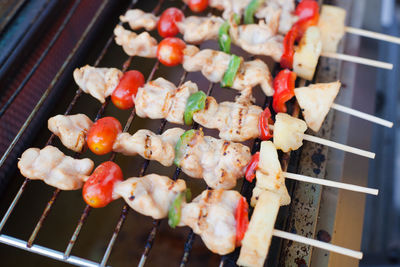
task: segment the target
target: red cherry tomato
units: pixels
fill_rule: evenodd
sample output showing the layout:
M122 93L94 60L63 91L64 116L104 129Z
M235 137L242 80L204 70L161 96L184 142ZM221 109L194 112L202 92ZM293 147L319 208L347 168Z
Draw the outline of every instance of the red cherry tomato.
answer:
M188 5L190 9L194 12L201 12L205 10L208 6L208 0L189 0Z
M90 150L97 155L101 155L106 154L112 151L113 145L118 134L122 131L122 127L119 121L112 117L104 117L95 122L91 127L88 132L87 137L87 143Z
M163 64L167 66L175 66L182 63L184 55L183 54L183 50L184 50L186 46L185 42L178 38L173 37L169 37L169 38L164 39L159 43L157 51L157 57L159 61Z
M183 12L180 10L176 8L172 7L165 10L160 17L159 21L157 26L159 35L162 37L172 37L178 34L179 30L175 22L179 22L183 20L184 16Z
M122 172L120 168L115 162L108 161L101 164L97 167L89 178L84 184L82 194L84 199L86 203L92 207L97 208L103 207L107 205L114 200L113 195L113 191L115 183L118 182L123 181L123 176Z
M121 109L131 109L134 105L133 98L136 94L139 87L143 85L145 81L143 74L140 72L135 70L131 70L124 73L118 85L112 94L111 99L115 106Z

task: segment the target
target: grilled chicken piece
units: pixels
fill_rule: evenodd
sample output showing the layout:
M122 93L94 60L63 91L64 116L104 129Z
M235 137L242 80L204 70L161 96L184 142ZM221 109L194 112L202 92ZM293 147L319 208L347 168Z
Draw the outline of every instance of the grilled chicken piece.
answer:
M275 20L277 16L279 21L278 32L284 35L290 30L293 25L299 18L293 14L295 10L295 0L269 0L263 2L260 7L255 14L256 18L263 19L269 24L271 20Z
M190 72L201 71L204 76L211 82L218 82L222 81L224 75L228 67L229 62L231 58L231 55L223 52L210 49L206 49L200 50L197 46L187 45L184 51L183 67L186 71Z
M144 28L148 31L151 31L155 29L157 25L158 21L158 17L151 13L147 13L139 9L130 9L123 15L119 17L121 22L128 22L131 29L133 30L137 30L143 28Z
M251 159L251 156L249 148L243 144L230 142L204 135L202 131L198 130L192 140L191 138L190 144L180 162L180 166L183 172L194 178L204 178L204 179L208 186L214 189L232 189L236 184L236 180L243 177L246 167Z
M228 254L235 249L236 233L236 226L235 213L237 205L241 196L237 191L229 190L205 190L190 203L183 206L180 226L186 225L192 228L195 234L200 235L207 248L213 252L222 255Z
M194 113L193 118L194 121L207 128L213 129L217 129L220 131L219 136L222 139L236 142L240 142L259 137L259 129L258 127L259 117L263 110L258 106L250 104L250 95L246 95L247 100L239 99L235 102L222 102L219 105L213 97L207 97L205 104L205 109Z
M59 115L52 117L48 120L48 129L52 132L59 137L64 146L76 152L80 152L84 146L87 132L93 123L85 114L78 114L74 115Z
M125 155L132 156L138 154L146 159L158 161L165 166L172 166L175 155L175 146L180 137L184 132L184 130L179 128L173 128L166 131L161 135L157 135L149 130L144 130L144 129L137 131L133 136L128 133L120 133L113 145L113 151L121 153Z
M260 154L260 159L256 173L256 185L253 191L251 202L251 206L255 206L261 194L266 190L271 191L275 193L280 196L280 205L288 205L290 202L290 197L287 190L285 183L285 178L282 174L281 166L278 158L278 154L274 144L270 141L264 141L261 143Z
M190 95L198 91L197 85L195 83L188 81L178 88L172 83L162 78L157 78L157 79L149 82L139 89L134 100L136 112L139 117L158 119L164 118L171 123L184 124L183 117L187 101Z
M249 267L261 267L263 266L268 253L273 233L275 223L280 206L280 196L270 191L263 191L253 212L248 228L242 241L242 246L240 251L240 255L237 261L237 265Z
M305 120L309 128L316 132L318 132L336 97L342 84L338 81L331 83L324 83L312 84L307 87L296 88L295 91L296 98L302 111Z
M18 163L18 167L23 176L32 180L42 180L46 183L62 190L75 190L81 188L83 184L90 174L94 166L93 161L87 158L83 159L75 159L65 155L58 149L52 146L46 146L44 149L32 148L27 149L22 155Z
M327 5L322 5L321 11L318 24L319 29L320 29L322 45L322 52L336 52L338 45L340 41L343 37L345 33L345 28L346 10L339 7Z
M322 45L320 32L318 27L312 26L307 29L298 46L295 50L293 58L293 70L298 76L308 80L312 80L322 49Z
M274 126L274 132L273 136L274 136L273 140L276 148L280 149L284 152L288 152L291 150L296 150L302 146L302 142L304 138L304 133L307 129L306 123L302 120L293 117L287 114L283 113L278 113L276 116L276 120Z
M232 56L223 52L210 49L201 50L195 46L187 45L184 52L183 68L189 72L201 71L204 76L211 82L221 82L228 67L231 57ZM242 63L234 80L232 88L240 91L260 85L265 94L269 96L273 95L272 78L267 65L259 59Z
M80 68L75 69L73 73L74 79L78 86L86 93L91 95L102 103L104 103L106 97L110 96L119 83L120 80L123 75L121 71L115 68L98 68L87 65Z
M165 176L161 176L156 174L150 174L145 176L136 178L137 177L130 178L115 185L114 190L114 194L123 197L126 202L131 208L140 213L147 216L150 216L155 219L161 219L167 217L169 208L178 194L184 192L186 189L186 185L184 180L179 179L175 181Z
M243 15L245 10L247 6L251 1L252 0L209 0L209 6L215 8L219 10L223 10L223 18L228 19L231 15L235 13L239 15Z
M233 16L230 20L230 34L234 43L240 47L244 50L250 53L257 55L262 55L271 56L275 61L279 62L283 52L283 36L277 34L277 30L279 23L279 17L276 17L275 20L271 20L268 25L261 19L258 24L254 24L242 25L238 26L234 21Z
M190 16L179 22L177 22L177 25L181 34L183 35L183 38L186 42L194 44L199 44L207 40L217 40L220 26L225 22L222 18L214 16L206 17Z
M122 46L125 53L131 56L137 56L149 58L156 58L158 44L156 39L150 36L149 32L144 32L137 34L131 31L124 29L122 26L118 25L114 28L115 40L118 45Z
M232 87L234 89L240 90L244 90L255 87L260 84L260 86L266 96L273 96L274 90L272 84L273 79L268 67L263 61L259 59L255 59L255 60L243 62L239 68L234 80Z

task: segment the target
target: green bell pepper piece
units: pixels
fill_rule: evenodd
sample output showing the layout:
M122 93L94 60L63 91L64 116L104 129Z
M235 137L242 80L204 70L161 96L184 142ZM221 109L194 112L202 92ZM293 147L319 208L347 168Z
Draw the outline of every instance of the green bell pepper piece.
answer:
M193 123L193 114L198 111L203 110L205 107L206 95L203 91L199 91L189 96L185 109L184 116L184 121L186 125L192 125Z
M229 34L229 30L230 26L228 22L226 21L220 26L219 31L219 35L218 41L221 52L222 51L229 54L230 52L231 42L231 38Z
M173 202L169 209L168 214L168 223L170 227L174 228L179 224L181 217L182 204L184 200L184 198L187 202L191 200L191 192L189 188L188 188L183 192L179 193Z
M181 211L183 198L185 197L185 192L182 192L177 195L169 209L168 216L168 224L169 224L171 228L175 228L179 223L181 218Z
M257 10L261 4L262 2L263 4L264 0L252 0L248 5L245 10L244 15L244 23L247 24L254 24L254 15Z
M232 86L237 72L243 59L241 57L234 55L233 54L229 62L227 71L225 73L222 81L221 84L222 87L230 87Z
M182 134L175 147L175 153L174 164L178 167L180 167L180 163L182 159L186 153L187 148L189 143L196 134L196 130L192 129L191 129Z

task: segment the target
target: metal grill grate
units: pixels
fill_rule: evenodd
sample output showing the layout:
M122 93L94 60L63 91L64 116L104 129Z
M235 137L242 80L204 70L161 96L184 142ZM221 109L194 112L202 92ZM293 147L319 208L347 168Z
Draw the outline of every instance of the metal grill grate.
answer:
M87 205L83 211L72 235L64 252L58 251L34 244L44 222L51 211L54 204L62 190L56 189L45 207L41 216L27 242L4 234L0 234L0 242L35 253L72 264L84 266L106 266L110 255L130 209L127 204L124 205L111 237L106 247L100 263L98 263L77 257L71 255L71 252L91 211L91 207ZM45 99L51 90L52 84L47 90L34 109L2 158L0 162L0 167L7 158L21 135L32 120ZM152 229L148 235L143 252L140 259L139 266L143 266L148 258L157 235L160 224L160 220L154 220ZM30 180L26 178L19 190L0 223L0 232L2 231L8 219L27 187ZM185 266L188 262L195 236L194 231L190 231L187 237L183 250L183 254L180 262L180 266ZM95 61L94 66L98 66L106 54L115 36L111 35ZM69 114L82 94L82 90L79 88L64 114ZM240 192L249 198L252 187L248 182L245 180ZM123 131L125 132L129 130L135 118L135 112L133 110L126 122ZM99 10L84 34L85 36L90 31L97 18L98 15L106 5L107 1L105 1ZM103 116L105 110L110 100L108 99L100 108L97 112L95 119L96 120ZM149 160L145 160L141 166L138 176L143 176L146 172L150 162ZM76 0L74 7L68 15L59 31L61 32L81 0ZM282 156L282 163L283 171L287 169L290 158L289 153ZM146 81L152 80L159 66L159 62L156 61ZM122 71L126 71L134 58L130 57L123 63ZM156 132L160 134L164 131L167 121L163 119ZM164 1L159 1L152 11L154 14L158 14ZM221 257L220 266L224 266L227 259L234 257L234 254ZM253 142L252 149L253 153L259 149L260 141L258 139ZM174 181L182 174L180 169L176 167L173 177ZM207 95L212 95L215 84L209 83ZM299 109L297 105L293 105L293 116L299 116ZM183 72L179 84L180 85L184 82L187 76L187 72ZM48 140L46 145L52 144L55 137L53 133ZM36 69L36 64L26 78L28 81L30 76ZM0 117L7 108L8 105L1 107ZM117 154L113 152L108 160L114 160ZM137 2L137 0L133 0L128 9L132 8ZM53 43L52 41L43 56L44 57L51 48ZM264 107L269 103L270 99L266 98ZM79 158L81 153L75 153L74 157ZM23 88L25 84L24 81L19 88ZM16 89L14 98L20 90ZM199 127L195 124L193 128ZM60 73L65 70L60 69ZM55 35L54 39L58 39ZM80 42L77 45L79 48ZM185 6L181 8L184 10Z

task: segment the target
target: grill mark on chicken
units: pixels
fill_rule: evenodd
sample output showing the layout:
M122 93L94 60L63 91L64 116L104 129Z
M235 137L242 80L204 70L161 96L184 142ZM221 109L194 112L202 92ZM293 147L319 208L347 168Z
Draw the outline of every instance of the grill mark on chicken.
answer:
M243 117L243 113L244 109L242 107L241 109L240 107L239 112L238 127L236 131L237 134L240 135L242 127Z
M207 97L205 102L205 106L204 110L207 111L209 109L210 103L210 97Z
M227 150L230 144L230 142L229 141L225 141L223 144L223 151L222 149L223 153L223 156L226 156L227 154Z
M144 154L146 158L151 158L152 154L151 145L151 139L149 135L146 135L145 142L145 149Z

